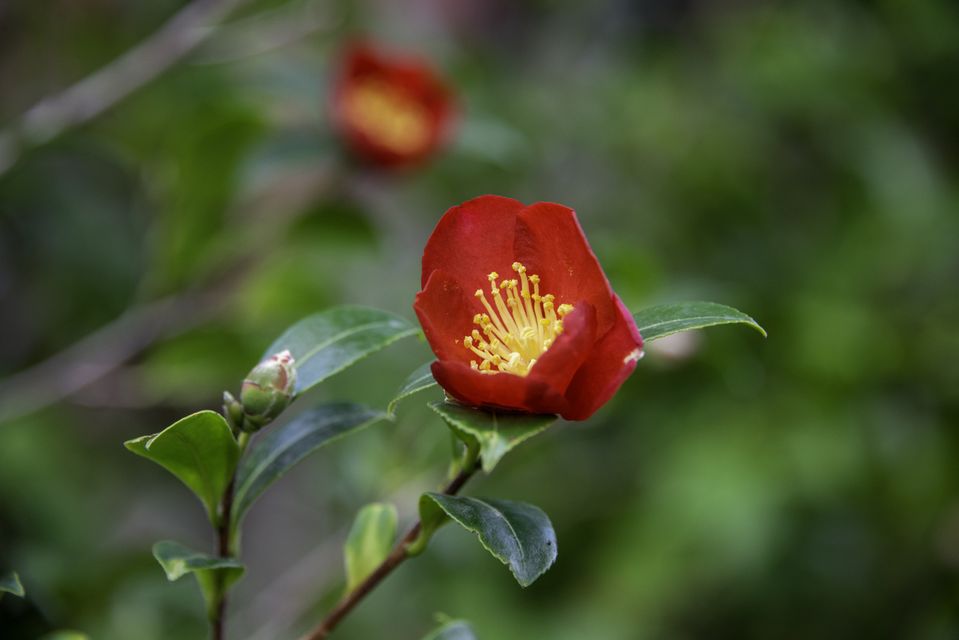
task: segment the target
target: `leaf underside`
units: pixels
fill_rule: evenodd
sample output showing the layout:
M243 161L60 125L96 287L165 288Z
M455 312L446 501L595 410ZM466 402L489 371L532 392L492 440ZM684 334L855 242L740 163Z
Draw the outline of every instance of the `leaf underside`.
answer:
M430 408L440 415L455 434L469 444L478 445L480 452L483 470L489 473L506 454L521 443L544 431L557 421L557 416L550 414L524 414L473 408L447 401L429 403Z
M4 593L8 593L21 598L25 596L25 591L17 573L12 571L8 573L0 576L0 596Z
M478 640L476 635L472 628L466 621L460 620L452 620L445 623L425 636L422 640Z
M387 408L387 412L391 414L395 414L395 409L399 402L419 392L438 386L432 374L431 369L432 361L422 365L413 371L404 383L395 396L390 402Z
M193 574L196 578L209 612L211 610L217 587L216 583L218 575L222 574L227 588L242 577L245 567L234 558L223 558L195 551L177 542L168 540L157 542L153 547L153 554L163 569L169 581L175 581L187 574Z
M372 573L390 553L396 536L397 526L397 511L393 505L384 503L372 503L364 507L358 512L344 547L344 557L347 582L346 591L350 592Z

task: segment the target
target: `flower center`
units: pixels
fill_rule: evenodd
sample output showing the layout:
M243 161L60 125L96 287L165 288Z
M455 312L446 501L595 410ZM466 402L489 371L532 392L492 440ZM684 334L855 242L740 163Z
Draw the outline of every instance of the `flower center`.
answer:
M539 287L540 279L539 275L526 276L526 269L520 262L514 262L511 268L520 275L520 280L504 280L498 284L499 275L495 272L489 274L493 304L488 300L483 290L479 289L474 293L486 309L486 313L477 313L472 320L479 327L463 338L463 345L482 359L471 361L471 368L487 374L508 373L525 377L542 354L548 350L563 329L563 318L573 310L573 305L564 304L554 307L555 297L551 294L541 295Z
M429 115L425 108L414 100L404 91L381 80L367 78L352 85L344 97L344 107L345 117L352 126L377 143L397 153L412 153L418 151L428 143L430 134Z

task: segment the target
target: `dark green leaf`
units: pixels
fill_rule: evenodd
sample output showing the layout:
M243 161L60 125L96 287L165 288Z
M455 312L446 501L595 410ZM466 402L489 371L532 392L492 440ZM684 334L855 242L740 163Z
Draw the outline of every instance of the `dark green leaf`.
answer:
M4 593L8 593L23 598L25 595L25 591L16 572L12 571L4 575L0 576L0 596Z
M175 475L198 496L206 508L211 521L215 521L218 504L234 472L239 454L239 448L225 419L219 414L212 411L202 411L181 419L158 434L137 438L124 443L129 450L159 464Z
M686 302L659 305L634 313L634 319L644 341L649 342L679 332L726 324L747 324L766 336L766 332L757 322L747 315L731 307L711 302Z
M271 484L282 476L304 458L321 447L349 433L370 425L389 416L385 413L352 403L335 403L317 407L297 416L287 423L270 430L254 444L237 469L233 515L234 524L238 523L257 497Z
M397 524L397 513L394 505L382 503L372 503L364 507L358 512L344 547L344 554L347 583L346 589L349 593L364 580L390 553L396 536Z
M159 541L153 547L153 554L165 572L168 580L174 581L187 574L194 574L201 590L209 612L212 608L217 590L217 579L224 580L224 589L228 588L243 575L244 566L234 558L223 558L198 552L174 541Z
M545 430L557 420L557 416L551 414L539 415L504 412L471 408L448 401L431 402L430 407L442 417L458 437L470 444L478 445L484 471L489 473L503 456L519 444Z
M477 535L482 545L495 557L508 566L518 582L525 587L530 585L552 565L557 555L557 544L554 530L546 514L536 506L513 501L454 496L436 493L425 493L420 500L421 520L435 522L439 511Z
M401 317L376 309L352 306L340 306L312 315L294 324L265 351L264 358L287 349L293 354L298 374L295 393L301 394L361 359L404 337L415 335L420 330Z
M432 362L428 362L412 372L391 402L389 404L387 410L389 414L394 414L396 405L404 399L421 391L438 386L433 377L431 371L431 366Z
M471 626L465 621L461 620L453 620L446 622L423 638L423 640L477 640L477 637Z

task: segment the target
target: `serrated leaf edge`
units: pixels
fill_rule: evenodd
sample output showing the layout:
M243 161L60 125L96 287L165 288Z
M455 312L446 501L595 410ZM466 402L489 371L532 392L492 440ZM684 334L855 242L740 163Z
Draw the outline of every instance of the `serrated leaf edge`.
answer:
M460 500L469 500L480 503L491 509L505 522L517 543L523 559L527 555L519 536L509 521L501 511L485 500L470 496L452 496L430 492L423 494L429 496L450 519L455 521L468 531L474 534L484 548L493 556L508 567L514 578L524 588L528 587L546 572L555 562L555 558L538 573L525 583L517 574L509 560L491 549L483 539L478 530L467 525L454 515L449 512L435 496ZM548 516L537 506L526 503L518 503L540 511L548 520Z
M466 423L457 418L446 415L441 407L450 403L446 401L436 401L428 404L453 430L464 433L478 443L481 449L481 463L483 471L489 475L501 459L510 451L527 440L541 433L555 424L559 417L554 415L554 419L512 441L511 447L504 452L494 457L482 455L485 449L484 444L489 445L493 443ZM498 427L499 413L494 411L488 411L492 418L494 425L494 430L498 433Z

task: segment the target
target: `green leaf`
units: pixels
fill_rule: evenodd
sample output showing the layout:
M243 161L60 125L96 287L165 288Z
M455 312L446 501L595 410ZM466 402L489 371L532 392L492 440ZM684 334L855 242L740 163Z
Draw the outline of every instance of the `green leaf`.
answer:
M540 433L556 422L557 416L550 414L543 415L503 412L471 408L448 401L431 402L429 406L443 418L456 435L469 445L475 445L479 447L483 470L489 474L503 456L522 442Z
M4 593L8 593L21 598L25 596L25 591L17 573L12 571L4 575L0 576L0 596Z
M508 566L519 584L525 587L530 585L554 563L557 555L557 544L554 530L546 514L535 506L520 502L455 496L431 492L423 495L420 500L421 521L436 522L439 511L477 535L482 545L495 557Z
M87 634L73 630L57 630L41 637L40 640L90 640L90 638Z
M195 576L208 608L208 612L212 613L217 587L217 580L224 580L224 588L228 588L243 575L244 566L234 558L224 558L198 552L174 541L160 541L153 545L153 555L164 570L169 581L175 581L183 576L191 573Z
M477 637L471 626L466 621L460 620L450 620L424 637L423 640L477 640Z
M417 334L420 330L403 318L387 312L371 308L352 306L340 306L312 315L294 324L265 351L264 358L284 350L289 350L293 355L297 372L296 395L302 394L321 382L367 356L386 347L399 339Z
M397 513L393 504L373 503L364 507L358 512L344 547L344 553L347 582L346 591L350 592L372 573L390 553L396 536L397 524Z
M387 412L392 415L395 414L395 408L400 401L421 391L438 386L431 373L431 361L419 367L412 372L387 407Z
M230 428L222 416L214 411L201 411L180 420L159 433L151 436L143 436L123 443L130 451L156 462L172 473L191 489L202 501L212 522L216 521L218 505L232 477L239 455L239 448Z
M745 324L752 327L766 337L766 331L751 317L731 307L711 302L683 302L685 303L664 304L645 309L634 314L634 319L644 341L649 342L679 332L726 324Z
M290 421L271 430L253 444L237 469L233 513L234 526L239 523L245 513L262 492L304 458L321 447L347 434L373 424L388 417L385 413L352 403L334 403L316 407L297 416Z

